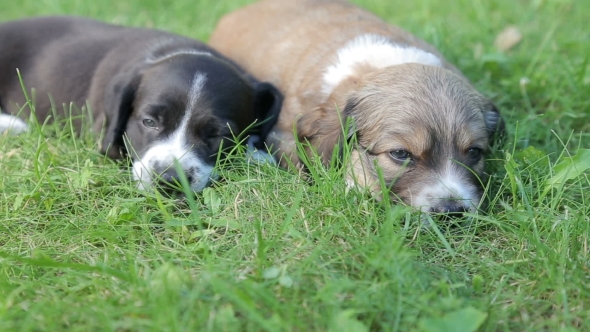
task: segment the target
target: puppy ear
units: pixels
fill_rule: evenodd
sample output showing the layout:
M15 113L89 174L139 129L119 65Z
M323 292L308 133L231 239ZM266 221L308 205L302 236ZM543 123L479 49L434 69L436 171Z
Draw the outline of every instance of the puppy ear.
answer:
M494 104L490 102L484 111L484 120L492 143L501 138L505 131L505 124L497 108Z
M327 166L329 165L334 152L334 148L343 144L344 132L343 128L347 121L347 116L350 112L351 103L348 104L342 113L333 101L329 100L308 113L300 117L297 124L297 135L300 142L306 143L321 156L323 164Z
M255 145L257 149L264 150L264 142L267 136L276 123L282 106L283 96L275 86L269 83L263 82L261 83L255 83L254 110L258 125L260 126L256 126L256 132L260 135L260 139Z
M133 110L133 104L138 87L141 80L141 76L138 69L137 68L122 72L113 77L107 85L105 90L103 103L104 107L104 126L105 130L104 137L101 144L100 152L114 159L120 159L126 154L124 141L123 137L125 132L128 120Z

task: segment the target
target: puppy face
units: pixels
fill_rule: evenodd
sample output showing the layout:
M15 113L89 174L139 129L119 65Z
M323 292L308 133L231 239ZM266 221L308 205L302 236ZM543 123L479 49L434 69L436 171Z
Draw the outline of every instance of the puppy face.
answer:
M481 178L484 168L484 153L488 151L492 134L501 125L499 115L491 103L474 90L465 79L443 68L413 64L403 64L376 71L359 80L344 110L344 114L353 118L358 143L351 157L349 184L362 185L380 196L381 190L380 175L389 189L391 198L419 208L424 211L459 215L466 211L475 212L481 200L483 191Z
M214 176L213 169L219 152L233 145L232 134L237 135L257 118L254 107L254 89L245 79L232 68L209 55L180 54L158 60L144 69L133 102L132 111L125 128L127 151L133 158L133 173L140 189L144 189L157 185L165 189L170 189L181 182L174 164L179 164L193 191L202 191Z

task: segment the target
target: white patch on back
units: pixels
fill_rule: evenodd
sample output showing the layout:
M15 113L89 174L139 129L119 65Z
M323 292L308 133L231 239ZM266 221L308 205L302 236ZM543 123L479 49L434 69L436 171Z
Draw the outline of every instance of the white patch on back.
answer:
M447 202L452 201L459 205L464 207L466 211L475 212L480 203L481 197L478 189L475 185L471 183L459 172L455 172L452 170L462 166L456 165L453 161L449 161L449 164L445 173L436 184L426 187L414 197L412 199L411 205L420 207L423 212L430 212L430 209L439 207Z
M323 75L324 83L322 91L326 96L330 95L334 88L338 86L344 79L354 74L353 68L357 64L368 64L379 69L406 63L417 63L427 65L442 67L442 63L440 59L433 54L411 46L398 45L394 44L387 38L383 36L372 34L364 34L352 40L343 47L338 50L336 63L328 67Z
M28 130L28 126L23 120L16 116L8 114L0 113L0 134L7 132L11 134L18 134Z
M213 174L213 166L207 164L203 161L192 151L187 139L187 129L193 110L199 101L206 81L206 75L198 72L193 79L190 90L187 96L188 102L184 115L180 123L174 132L166 139L149 148L141 159L133 162L133 172L135 180L138 180L138 189L147 189L153 186L153 179L158 176L152 171L159 165L164 165L173 169L176 160L184 171L187 177L191 179L190 184L192 190L198 192L203 190L206 186Z

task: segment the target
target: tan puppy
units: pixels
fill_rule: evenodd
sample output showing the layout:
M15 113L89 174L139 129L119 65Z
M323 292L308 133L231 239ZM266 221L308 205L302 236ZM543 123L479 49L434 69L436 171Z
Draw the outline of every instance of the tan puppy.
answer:
M352 117L357 143L351 157L349 183L364 186L380 196L380 172L390 191L390 197L426 211L462 215L465 211L474 212L480 203L483 191L480 178L484 170L483 154L488 150L494 132L503 125L495 106L475 90L466 79L431 46L400 28L387 24L374 15L347 2L334 0L264 0L229 14L220 21L209 43L260 79L274 84L284 93L285 98L279 119L267 139L279 158L289 158L295 164L299 163L295 141L307 142L321 154L325 163L329 163L334 148L345 140L342 122Z

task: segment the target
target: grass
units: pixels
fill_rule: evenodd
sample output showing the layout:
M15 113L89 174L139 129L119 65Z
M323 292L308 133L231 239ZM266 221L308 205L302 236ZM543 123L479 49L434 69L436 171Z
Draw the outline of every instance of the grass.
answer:
M428 1L360 0L356 2L433 43L499 106L509 126L506 142L490 159L491 183L489 212L462 225L425 228L418 214L405 207L382 205L355 191L347 192L337 170L317 171L321 180L309 184L293 174L268 166L249 165L239 160L220 170L224 179L188 204L136 191L125 166L105 159L96 152L95 137L73 138L66 125L42 125L19 137L0 137L0 331L97 331L101 330L216 331L380 331L590 331L590 270L588 245L590 230L590 182L587 171L590 140L590 32L587 27L590 2L561 0L515 1ZM20 1L3 2L0 21L41 14L78 14L120 24L155 27L206 40L219 16L250 1L245 0L217 1L212 0L163 2L143 0L110 3L73 0ZM524 35L521 44L503 54L493 47L494 37L508 25L516 25Z

